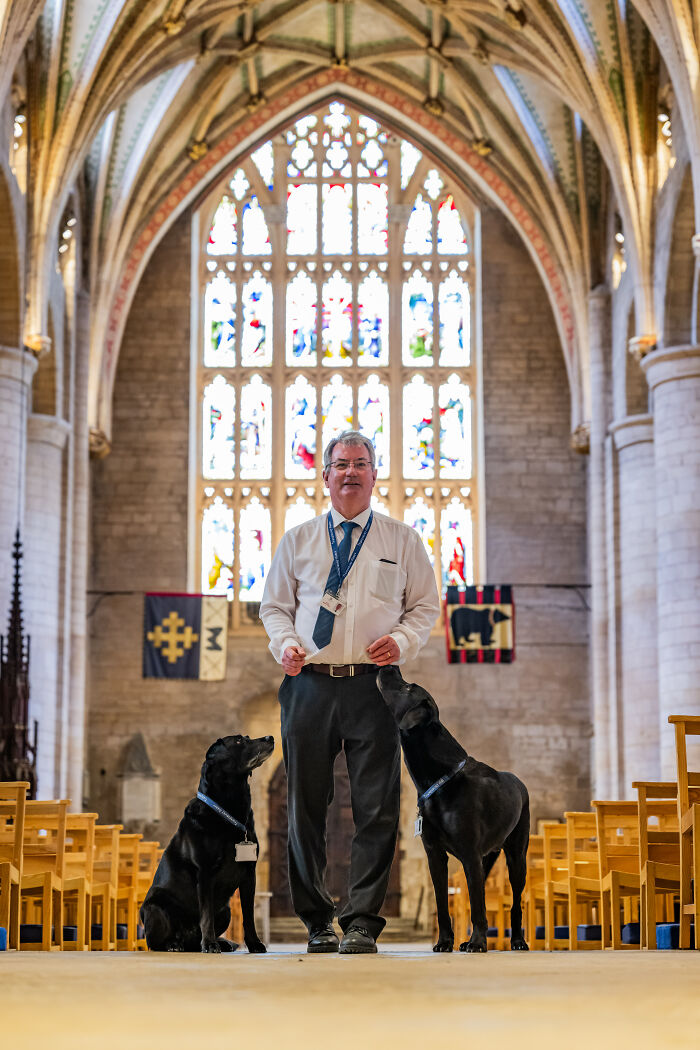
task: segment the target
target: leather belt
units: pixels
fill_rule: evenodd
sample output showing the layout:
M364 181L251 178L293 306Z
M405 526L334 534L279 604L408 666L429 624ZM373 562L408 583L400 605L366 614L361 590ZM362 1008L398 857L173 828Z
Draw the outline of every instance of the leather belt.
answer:
M332 677L349 677L363 674L376 673L378 669L373 663L369 663L338 665L318 663L310 663L305 665L318 673L326 674Z

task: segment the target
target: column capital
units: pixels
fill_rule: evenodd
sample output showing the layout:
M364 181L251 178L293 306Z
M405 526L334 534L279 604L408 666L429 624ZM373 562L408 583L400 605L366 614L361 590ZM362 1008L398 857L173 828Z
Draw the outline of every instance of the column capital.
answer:
M644 334L631 337L628 342L628 350L631 356L639 363L648 355L656 351L658 343L656 334Z
M33 353L38 358L50 352L52 345L52 341L50 337L39 333L31 333L25 336L24 341L25 347Z
M101 429L95 427L91 427L89 433L89 450L91 458L97 459L101 459L107 456L111 450L111 443Z
M70 423L55 416L33 413L28 416L27 427L27 438L30 443L39 443L51 445L60 450L64 448L68 436L72 428Z
M653 442L653 416L649 414L638 414L625 417L612 423L608 429L613 438L615 447L618 451L632 445Z
M570 436L570 446L573 452L584 455L590 453L590 422L585 421L578 424Z
M697 258L700 258L700 233L695 233L691 239L691 244L694 256Z
M18 382L23 382L29 387L37 367L37 359L33 354L24 350L0 345L0 379L6 378Z
M687 344L656 350L643 358L641 366L646 375L649 386L652 390L664 383L685 379L700 377L700 345Z

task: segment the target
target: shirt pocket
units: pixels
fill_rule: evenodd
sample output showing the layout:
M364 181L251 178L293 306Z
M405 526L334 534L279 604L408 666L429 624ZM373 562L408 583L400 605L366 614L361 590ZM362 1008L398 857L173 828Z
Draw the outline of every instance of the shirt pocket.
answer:
M399 602L403 595L407 579L407 575L404 570L395 564L380 560L373 560L368 567L370 571L369 589L373 597L383 602Z

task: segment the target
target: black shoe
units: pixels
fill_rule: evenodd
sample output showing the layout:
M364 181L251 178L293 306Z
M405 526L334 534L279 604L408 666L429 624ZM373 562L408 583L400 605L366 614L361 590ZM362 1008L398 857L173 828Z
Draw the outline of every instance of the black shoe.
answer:
M377 953L377 946L375 940L366 928L352 923L345 932L339 947L340 954L364 954Z
M307 945L307 953L334 953L339 951L339 939L333 928L332 923L328 922L311 928Z

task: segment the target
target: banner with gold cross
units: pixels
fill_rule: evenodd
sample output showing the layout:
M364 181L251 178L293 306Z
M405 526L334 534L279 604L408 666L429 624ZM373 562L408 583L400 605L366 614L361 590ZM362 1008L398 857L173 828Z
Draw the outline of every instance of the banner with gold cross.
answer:
M228 612L228 599L224 596L150 593L145 595L143 643L143 677L174 678L191 678L212 681L225 679Z

